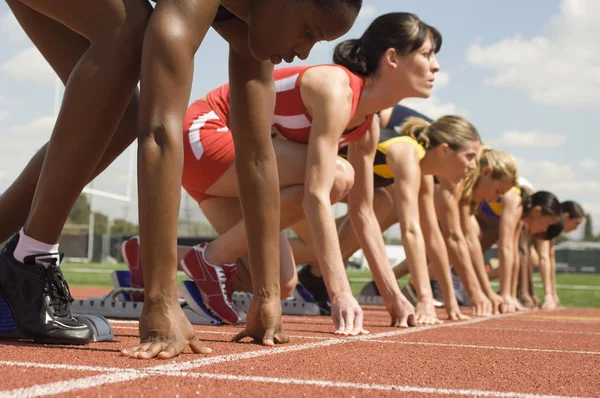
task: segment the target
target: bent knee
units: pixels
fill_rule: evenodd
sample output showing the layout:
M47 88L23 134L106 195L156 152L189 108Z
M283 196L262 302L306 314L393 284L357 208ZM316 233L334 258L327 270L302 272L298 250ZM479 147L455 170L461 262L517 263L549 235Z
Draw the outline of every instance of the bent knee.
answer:
M285 280L281 280L280 284L281 298L282 299L284 299L292 295L294 291L298 281L297 273L293 272L290 277Z
M347 196L351 189L354 184L354 180L355 176L354 170L352 166L349 162L339 157L336 160L336 169L334 183L332 189L331 196L332 202L337 202Z

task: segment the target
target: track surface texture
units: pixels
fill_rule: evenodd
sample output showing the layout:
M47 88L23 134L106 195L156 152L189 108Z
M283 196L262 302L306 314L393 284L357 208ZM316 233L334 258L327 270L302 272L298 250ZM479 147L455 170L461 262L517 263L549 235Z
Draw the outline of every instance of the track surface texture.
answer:
M500 397L566 396L589 397L600 396L600 310L565 308L550 312L540 311L451 322L446 320L442 325L401 329L388 326L389 318L383 307L365 306L365 321L371 334L352 338L334 336L330 317L284 317L285 328L292 338L291 344L269 348L251 343L232 343L228 341L242 328L229 326L196 326L199 336L214 352L208 356L196 355L188 351L173 360L135 360L120 356L119 350L138 341L137 321L112 321L116 339L110 342L94 343L81 347L38 345L16 340L0 340L0 397L69 396L111 396L115 397L148 396L184 397L188 396L219 397L225 396L290 397L440 396L448 395ZM104 291L100 289L72 288L75 297L100 296ZM440 318L446 319L445 312L439 311Z

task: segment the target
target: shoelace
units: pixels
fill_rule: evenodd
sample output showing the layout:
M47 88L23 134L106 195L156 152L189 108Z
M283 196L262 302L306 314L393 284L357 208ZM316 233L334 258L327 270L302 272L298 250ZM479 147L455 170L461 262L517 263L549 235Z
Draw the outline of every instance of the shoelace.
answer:
M219 281L220 286L223 293L225 293L225 297L228 302L228 303L232 304L232 298L229 297L229 294L227 289L228 285L228 279L223 268L221 267L215 267L216 271Z
M52 265L47 268L47 277L45 289L46 292L50 298L50 304L54 311L54 315L60 317L70 317L69 304L74 301L74 300L70 293L70 291L67 283L63 276L62 272L59 267L55 265Z

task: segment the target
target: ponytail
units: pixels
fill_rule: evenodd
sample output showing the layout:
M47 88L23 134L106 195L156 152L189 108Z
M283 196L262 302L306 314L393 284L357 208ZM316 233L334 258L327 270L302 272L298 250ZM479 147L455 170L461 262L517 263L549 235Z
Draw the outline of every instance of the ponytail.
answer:
M355 74L362 76L368 76L367 62L362 50L360 39L350 39L337 44L334 50L333 59L333 63L343 66Z
M430 123L424 119L416 117L408 117L404 123L397 129L399 134L411 137L417 141L425 150L429 149L430 145L429 131Z

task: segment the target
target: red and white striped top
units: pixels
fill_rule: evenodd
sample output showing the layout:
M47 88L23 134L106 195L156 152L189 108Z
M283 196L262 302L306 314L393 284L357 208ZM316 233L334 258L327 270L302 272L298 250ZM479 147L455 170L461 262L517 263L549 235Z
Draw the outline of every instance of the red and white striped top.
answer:
M287 140L307 144L312 124L312 120L302 100L300 92L300 84L303 74L309 69L316 66L299 66L275 69L274 73L276 97L276 103L272 123ZM229 120L229 83L207 93L207 102L222 120ZM354 117L364 85L364 80L340 65L327 65L339 67L344 70L348 75L353 94L351 114L348 123ZM364 122L357 127L345 132L340 139L340 147L357 140L366 132L370 125L373 115L369 115Z

